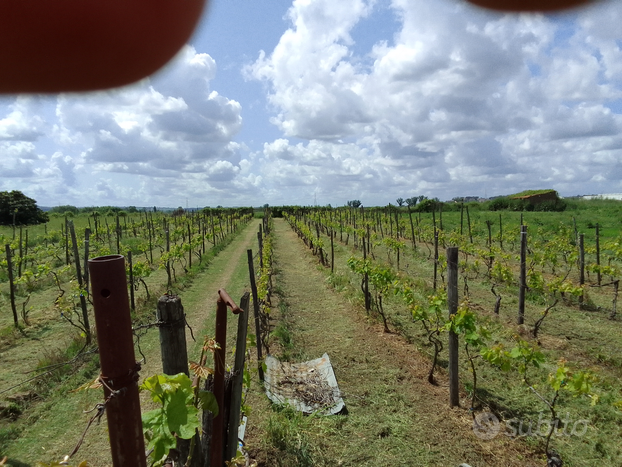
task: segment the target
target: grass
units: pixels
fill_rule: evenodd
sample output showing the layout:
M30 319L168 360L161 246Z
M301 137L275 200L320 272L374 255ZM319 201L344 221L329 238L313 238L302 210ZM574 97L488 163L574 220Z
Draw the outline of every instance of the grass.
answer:
M309 439L307 432L312 428L313 420L287 405L273 405L273 412L267 420L267 442L280 452L276 465L282 466L295 465L302 467L308 467L320 465L321 451L318 450Z
M83 339L72 334L67 335L67 325L61 321L46 319L36 316L32 325L24 329L30 346L22 336L17 337L4 349L0 387L5 388L22 376L15 370L26 371L38 366L40 370L53 370L49 376L33 385L25 386L23 390L32 390L38 394L40 399L23 407L23 412L14 423L4 419L0 420L0 430L16 438L0 450L11 457L11 465L28 465L20 462L28 462L58 460L70 451L84 429L88 416L79 414L83 410L88 410L101 400L101 390L72 392L77 386L94 379L98 371L98 357L92 354L70 365L61 364L75 356L82 347ZM210 321L215 303L210 298L208 312L201 317L201 310L192 307L205 298L205 285L214 289L225 286L234 293L245 285L237 273L234 287L229 289L230 282L215 284L222 273L222 265L227 263L227 254L217 255L241 240L229 238L204 254L201 265L196 261L186 274L179 276L180 282L171 290L183 296L187 315L197 314L201 323ZM107 444L106 423L90 428L86 440L77 457L89 459L92 465L105 465L109 460L109 448ZM155 318L155 300L165 292L166 274L161 270L156 270L147 279L152 295L151 301L146 301L143 294L139 294L139 307L133 315L135 322L149 322ZM158 334L153 331L140 338L140 347L147 357L147 363L142 365L146 371L157 371L159 349ZM8 325L3 332L3 336L11 336L16 333ZM195 336L200 340L199 327L195 326Z
M251 452L265 465L454 465L470 459L446 452L450 442L457 453L471 457L471 465L522 465L505 463L506 457L488 457L473 442L469 421L447 411L443 386L432 387L418 380L427 370L425 356L431 352L420 329L398 297L386 297L385 306L394 335L378 333L376 316L361 311L360 280L349 271L344 261L355 252L351 246L336 245L336 273L320 266L309 268L297 244L288 257L296 266L276 263L277 270L289 270L276 280L273 335L280 343L273 348L284 358L294 360L314 358L329 350L350 414L336 417L303 417L285 408L270 408L256 384L250 396L252 409L248 432ZM557 359L564 356L576 366L597 372L600 403L592 407L583 400L564 397L559 402L574 420L589 419L588 432L582 437L554 438L553 447L564 455L565 466L619 465L622 457L617 441L622 435L622 412L612 405L622 399L619 320L610 321L603 311L588 311L571 302L560 303L544 323L539 341L549 361L535 377L543 386ZM43 402L25 407L17 425L0 420L0 453L9 448L13 459L52 459L62 455L84 426L83 419L76 421L76 410L91 408L101 395L96 391L75 394L67 392L96 373L96 368L81 368L61 375L58 387ZM198 341L191 350L191 359L196 359L203 335L213 335L213 314L216 290L223 286L236 301L249 285L244 242L238 237L219 255L183 274L175 290L182 296L186 311L197 324L193 326ZM510 377L478 360L479 391L486 407L506 420L513 417L534 421L545 408L515 376ZM516 312L515 286L501 286L497 289L503 296L500 316L492 315L494 300L489 283L480 276L469 281L470 299L481 319L493 332L494 339L510 347L519 328L514 324ZM33 325L25 329L32 347L21 350L8 365L26 361L55 361L72 344L65 328L42 312L32 312ZM401 260L402 270L418 282L420 300L424 302L430 290L431 265L423 245L417 254L407 248ZM529 437L502 443L499 453L516 455L523 465L544 465L531 462L542 447L539 438ZM105 427L94 427L82 452L92 461L101 460L99 451L106 448ZM552 220L568 213L525 213L525 220L545 232L556 227ZM531 294L527 307L528 325L537 317L542 308L542 295ZM3 345L9 348L22 338L8 322L0 330ZM155 331L140 340L149 360L159 349ZM471 213L478 234L487 233L484 222L487 216L498 221L498 213ZM154 298L162 290L161 282L166 275L160 270L148 277ZM459 213L443 213L443 223L448 227L459 225ZM470 388L470 370L463 359L461 371L466 395ZM611 300L592 288L593 302L602 306ZM518 225L519 213L503 213L504 222ZM311 292L299 293L305 282L320 285ZM59 426L67 429L67 442L58 440ZM228 319L230 340L237 320ZM619 234L619 217L609 221ZM381 246L375 257L387 258ZM431 222L431 215L422 214L422 222ZM43 345L58 340L58 346ZM153 311L153 301L146 305ZM234 349L231 340L226 348ZM276 249L286 248L282 242Z
M622 412L613 405L622 399L622 388L619 382L622 365L619 358L622 342L619 336L619 320L610 321L605 313L581 309L575 301L562 301L545 321L539 344L547 355L547 364L533 375L544 392L548 373L554 371L557 359L566 357L574 368L588 369L599 375L595 390L600 396L600 403L593 407L585 400L564 396L559 400L561 414L569 413L573 420L588 420L587 432L583 436L553 438L553 448L562 453L566 465L619 465L622 457L616 440L621 436ZM506 420L516 417L521 419L537 421L540 413L548 414L547 407L530 392L517 375L507 375L478 360L477 365L480 381L478 393L484 401L486 407ZM501 315L497 317L492 312L494 298L490 291L490 284L480 277L469 281L471 305L477 309L481 320L493 333L494 341L503 343L509 348L513 347L515 335L522 330L515 325L517 304L515 286L503 286L497 289L503 296ZM336 274L326 276L327 282L351 301L361 306L360 279L351 275L343 266L347 257L355 251L351 248L340 245L337 249ZM420 329L410 320L399 297L386 297L385 305L393 328L426 354L428 349ZM431 281L431 263L425 253L426 249L420 245L419 254L408 248L403 260L403 272L416 279L422 292L422 303ZM528 327L538 317L543 305L543 296L531 292L527 306ZM538 437L523 439L522 443L537 453L543 447ZM461 371L466 390L469 390L469 369L463 360ZM376 258L381 259L387 256L377 247ZM536 213L544 219L550 214Z
M331 276L328 269L314 264L315 259L299 253L302 247L296 240L283 240L284 233L275 226L275 231L279 231L275 245L276 284L282 291L278 298L287 302L286 323L281 322L282 312L275 316L275 326L288 329L289 340L298 354L296 361L319 357L324 351L329 354L348 410L347 414L327 417L301 415L280 407L272 408L258 392L250 393L253 410L250 419L248 445L251 455L262 465L296 466L304 462L308 465L371 465L375 466L406 465L438 466L455 465L470 459L473 465L494 465L482 462L482 456L467 437L452 440L451 454L443 445L443 440L455 434L454 415L450 415L445 400L439 400L433 393L438 390L414 376L420 371L414 349L395 335L381 333L372 316L358 310L359 282L348 276L345 260L350 250L338 245L336 272ZM342 291L338 295L324 284L329 281ZM283 359L285 353L278 345L273 353Z

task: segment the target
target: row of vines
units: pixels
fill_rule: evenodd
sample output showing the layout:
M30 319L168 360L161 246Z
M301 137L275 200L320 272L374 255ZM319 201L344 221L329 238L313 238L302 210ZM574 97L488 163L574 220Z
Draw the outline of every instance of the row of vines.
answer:
M590 413L606 413L612 425L606 428L618 432L622 416L622 388L616 383L620 376L620 363L613 348L604 358L612 364L603 368L603 360L586 358L581 349L572 352L582 361L569 364L563 352L545 348L540 339L545 320L559 307L598 318L603 329L617 324L616 309L619 279L622 274L622 236L601 241L596 225L595 236L586 239L574 226L561 223L551 228L521 221L513 226L500 215L497 222L467 218L462 211L453 229L444 229L441 215L434 212L430 216L389 208L292 209L283 216L322 264L334 270L335 245L347 254L345 271L355 283L367 313L376 315L382 322L385 332L399 332L431 356L428 382L439 385L438 368L446 364L447 334L458 335L463 349L462 372L470 375L463 382L474 421L474 431L486 434L485 424L491 412L499 420L533 416L535 405L550 416L541 444L549 466L561 465L561 455L551 448L552 440L571 431L563 420L560 405L584 422ZM448 266L445 247L458 247L457 277L462 297L458 310L450 316L447 308ZM605 427L591 427L596 445L614 459L619 459L620 452L613 446L606 448L597 433ZM565 439L558 442L566 459L577 455ZM508 436L520 437L525 434L521 423L520 429L512 429L512 423L506 423ZM532 398L524 399L516 394L517 387L523 387ZM583 329L566 327L563 332L581 336ZM528 304L527 316L520 306L522 293ZM547 338L558 333L558 329L547 329ZM507 399L515 400L517 407L507 407ZM482 387L482 381L489 382L489 387ZM330 280L339 282L333 273ZM488 300L485 290L493 295Z
M193 262L200 264L206 251L221 242L252 216L252 210L208 210L171 217L162 213L143 212L136 215L112 218L110 223L97 212L84 218L75 219L83 225L79 229L72 219L65 217L59 229L50 229L45 225L44 232L35 236L29 235L29 228L19 228L19 234L13 238L0 234L0 240L5 246L5 256L0 262L0 293L3 302L16 301L10 305L19 309L23 323L28 325L28 315L32 309L28 307L31 294L54 287L58 293L54 301L62 317L72 322L80 305L80 297L88 297L88 273L87 263L89 258L117 254L131 256L132 261L128 262L128 270L133 288L143 287L149 299L149 290L145 279L157 268L166 270L168 287L177 281L177 276L192 268ZM79 313L75 324L84 327L83 316ZM17 316L13 316L17 327Z

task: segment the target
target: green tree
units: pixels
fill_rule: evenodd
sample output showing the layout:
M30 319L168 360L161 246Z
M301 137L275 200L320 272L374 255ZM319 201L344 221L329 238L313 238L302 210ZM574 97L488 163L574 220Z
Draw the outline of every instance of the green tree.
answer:
M49 212L50 214L57 213L63 215L68 212L70 212L74 214L78 214L79 213L79 209L75 206L71 205L60 205L62 206L57 206L50 209Z
M39 208L38 208L35 200L26 196L20 191L14 190L10 192L6 191L0 193L0 225L11 225L14 223L17 225L29 225L43 223L48 221L48 215Z

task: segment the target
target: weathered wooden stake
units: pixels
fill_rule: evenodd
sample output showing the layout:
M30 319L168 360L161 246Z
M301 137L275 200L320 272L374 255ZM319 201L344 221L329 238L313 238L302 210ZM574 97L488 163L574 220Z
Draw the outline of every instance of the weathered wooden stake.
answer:
M80 291L80 301L81 305L84 329L86 336L86 343L90 344L92 340L86 300L85 293L82 293L83 288L83 277L81 273L81 267L78 246L73 222L72 221L68 223L70 231L76 270L76 275Z
M160 323L159 328L159 333L163 373L172 376L180 373L184 373L189 376L187 351L185 331L185 315L181 300L177 295L165 295L159 298L157 306L156 317ZM177 443L177 448L180 453L180 458L181 462L185 462L189 454L191 440L178 438Z
M459 406L459 370L458 335L454 332L450 330L448 340L449 362L449 385L450 407ZM447 250L448 280L447 285L448 309L450 318L457 313L458 307L458 247L449 247Z
M264 378L263 367L262 344L263 344L262 339L259 304L258 293L256 285L252 250L248 248L247 253L249 272L253 303L256 337L257 349L258 371L260 380L263 384Z
M135 303L134 286L133 267L132 252L130 251L129 250L127 256L128 260L129 280L130 288L129 286L130 294L130 307L133 312L135 309Z
M597 283L600 287L601 283L601 279L600 260L600 243L599 239L600 235L600 227L598 223L596 225L595 239L596 241L596 253L597 275Z
M119 216L117 213L116 218L116 242L117 254L120 254L120 245L121 233L121 229L119 220Z
M616 280L613 282L614 288L614 297L612 303L612 310L609 317L610 319L614 319L616 315L617 311L617 303L619 288L619 284L620 280Z
M433 290L437 291L436 290L437 288L437 284L438 262L439 255L438 250L438 239L439 235L438 231L435 230L434 235L434 253L433 276Z
M172 283L171 270L170 260L167 256L167 259L165 267L167 274L167 287L171 287ZM165 226L166 244L166 252L169 253L170 251L170 234L168 225Z
M468 231L471 245L473 243L473 239L471 227L470 217L469 210L468 206L465 206L467 217Z
M84 247L85 251L84 258L84 289L88 296L89 292L89 272L88 263L90 251L90 236L91 232L90 228L85 228L85 238Z
M582 232L579 236L579 280L581 287L585 282L585 263L584 240L584 235ZM583 292L579 298L580 303L582 303L584 299L584 294Z
M412 216L411 206L409 204L408 206L408 211L410 224L411 230L411 235L412 239L413 249L416 250L416 243L414 230L414 226Z
M19 326L18 319L15 302L15 292L13 272L12 258L10 244L6 244L5 249L6 250L7 266L9 279L10 299L14 320L14 325L16 328Z
M331 226L330 234L331 244L331 273L334 273L334 231Z
M163 372L168 375L175 375L182 372L189 376L188 365L188 360L185 331L185 316L183 306L180 297L173 295L165 295L160 297L158 301L156 315L157 319L160 323L159 328L160 343L162 358Z
M464 204L465 203L461 202L460 211L460 235L463 235L463 228L464 210Z
M527 287L526 284L526 264L527 242L527 225L521 225L521 239L520 262L519 297L518 319L517 321L519 325L524 324L525 302L525 295Z
M258 243L259 253L259 257L260 271L264 270L263 269L263 240L262 227L260 223L259 227L259 231L257 233Z

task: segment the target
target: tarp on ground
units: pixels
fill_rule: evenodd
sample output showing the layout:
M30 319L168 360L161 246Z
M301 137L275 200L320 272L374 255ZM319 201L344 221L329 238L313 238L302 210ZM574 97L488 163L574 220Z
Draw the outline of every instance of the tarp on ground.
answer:
M266 356L266 363L267 369L265 377L265 385L268 398L274 403L291 405L299 411L307 414L316 413L327 415L332 415L342 412L345 407L328 354L325 353L321 358L301 363L282 362L272 356Z

